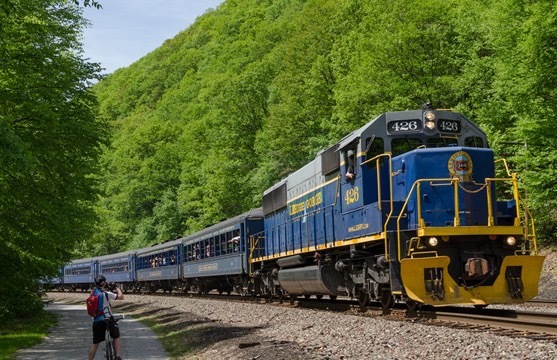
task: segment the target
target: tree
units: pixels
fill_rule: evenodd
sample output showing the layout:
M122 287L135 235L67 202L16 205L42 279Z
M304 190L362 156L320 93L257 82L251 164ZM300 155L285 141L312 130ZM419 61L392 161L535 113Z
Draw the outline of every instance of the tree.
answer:
M99 65L83 61L80 34L85 22L77 5L59 0L19 0L1 2L0 7L0 102L0 251L3 258L0 264L0 272L3 276L0 286L0 298L0 318L31 313L38 304L34 288L38 277L54 275L62 264L75 256L72 252L77 243L89 237L90 226L94 218L91 206L95 200L94 183L90 174L95 171L95 166L105 134L105 123L95 118L96 99L88 90L92 80L97 79L100 69Z
M433 0L423 4L410 0L389 2L314 0L225 1L217 10L203 15L190 27L128 68L117 71L96 86L103 116L110 120L114 130L111 146L103 153L102 196L97 209L104 220L99 230L106 246L146 246L163 240L173 232L188 233L260 205L262 192L312 159L317 153L383 112L418 108L427 101L435 107L459 110L482 126L498 156L509 142L528 143L528 147L520 146L511 160L526 185L536 213L543 216L538 235L546 237L557 232L557 213L539 211L557 195L553 168L557 168L557 157L551 150L557 145L553 124L557 112L555 99L556 7L551 1L490 0L486 2Z

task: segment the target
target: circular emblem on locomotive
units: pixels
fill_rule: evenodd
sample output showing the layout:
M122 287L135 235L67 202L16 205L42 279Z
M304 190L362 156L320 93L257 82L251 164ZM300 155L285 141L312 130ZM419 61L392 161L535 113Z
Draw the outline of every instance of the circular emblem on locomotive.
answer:
M472 177L473 163L471 158L469 154L464 151L458 151L452 155L449 159L448 164L448 169L452 177L458 177L462 181L470 181Z

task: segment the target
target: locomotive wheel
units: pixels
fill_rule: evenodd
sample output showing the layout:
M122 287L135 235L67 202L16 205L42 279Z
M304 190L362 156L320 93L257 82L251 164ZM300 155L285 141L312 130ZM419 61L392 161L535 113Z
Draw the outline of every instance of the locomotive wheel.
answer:
M304 298L306 299L310 299L311 295L309 294L304 294Z
M408 310L412 311L416 311L420 309L422 305L422 304L416 301L409 299L405 301L407 302L406 303Z
M393 307L393 306L395 302L394 297L391 292L390 290L384 290L382 295L381 302L383 309L387 309Z
M329 299L333 301L335 301L337 299L337 295L329 295Z
M240 296L244 297L248 296L251 292L251 283L248 281L250 280L244 280L240 289Z
M365 292L360 292L358 296L358 301L361 307L364 307L368 305L369 304L370 298L369 294Z
M282 303L284 299L284 293L283 291L279 289L278 294L279 302Z
M319 300L323 298L323 295L319 294L320 295L316 295L316 298Z

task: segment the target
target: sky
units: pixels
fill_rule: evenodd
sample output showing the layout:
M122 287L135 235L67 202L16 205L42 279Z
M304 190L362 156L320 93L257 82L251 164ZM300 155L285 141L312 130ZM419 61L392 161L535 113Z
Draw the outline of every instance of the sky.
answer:
M100 0L103 9L85 8L83 16L92 23L84 32L84 57L101 64L106 74L111 73L119 68L128 66L163 44L165 40L170 39L187 28L201 15L211 8L216 8L224 0Z

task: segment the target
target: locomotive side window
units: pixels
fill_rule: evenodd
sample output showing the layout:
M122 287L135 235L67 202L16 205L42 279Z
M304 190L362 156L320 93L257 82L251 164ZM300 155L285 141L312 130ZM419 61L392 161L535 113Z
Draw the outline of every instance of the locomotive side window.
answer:
M427 147L430 148L444 147L453 146L457 146L458 144L457 139L453 138L431 138L427 140Z
M353 180L355 178L356 172L356 154L355 149L350 149L345 152L345 161L346 171L345 178L349 181Z
M377 137L371 137L366 139L366 160L368 160L374 158L374 157L384 153L384 142L383 138ZM376 161L366 163L368 167L375 167Z
M484 142L482 138L480 137L467 137L465 140L465 146L470 147L484 148Z
M391 148L393 156L397 156L402 154L413 150L423 145L422 140L418 138L394 138L391 143Z

